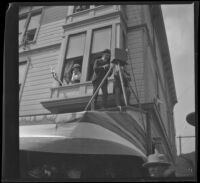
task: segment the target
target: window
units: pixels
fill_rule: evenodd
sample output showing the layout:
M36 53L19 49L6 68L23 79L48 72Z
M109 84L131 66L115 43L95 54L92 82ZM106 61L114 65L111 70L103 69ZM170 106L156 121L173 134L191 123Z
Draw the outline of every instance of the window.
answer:
M73 13L75 13L89 9L90 9L90 5L77 5L79 6L74 6L74 10Z
M74 13L81 12L82 11L93 8L100 6L102 5L76 5L78 6L74 6L73 14Z
M80 66L80 71L81 73L83 58L85 46L85 41L86 35L85 33L81 33L79 34L69 36L67 48L66 55L65 64L64 62L63 78L62 76L63 83L68 84L73 83L71 82L72 72L72 68L74 65L75 64L79 64Z
M36 34L40 24L41 14L41 9L37 9L33 11L34 7L32 7L32 10L30 9L23 8L19 11L22 12L26 12L20 15L19 24L19 44L29 43L35 40Z
M19 63L19 97L21 98L22 91L24 84L27 70L28 66L28 62L27 61L23 61Z
M30 17L30 18L27 28L25 36L26 41L28 42L33 41L36 33L37 28L39 27L39 23L41 15L41 13L35 13L37 14L32 14Z
M19 36L18 40L19 38L19 43L23 42L22 41L23 30L25 29L25 25L27 17L23 17L25 18L21 18L19 21Z
M98 29L93 31L92 40L91 49L89 65L89 69L88 73L87 80L91 80L92 79L93 69L94 61L99 57L101 57L101 54L104 49L111 49L111 29L112 31L111 27L106 27L108 28L104 28Z

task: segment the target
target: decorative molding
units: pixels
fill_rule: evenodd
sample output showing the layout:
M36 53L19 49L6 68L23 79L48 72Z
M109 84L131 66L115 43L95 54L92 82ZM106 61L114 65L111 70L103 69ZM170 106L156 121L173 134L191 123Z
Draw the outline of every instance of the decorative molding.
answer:
M79 21L78 21L67 23L64 25L63 24L63 28L66 32L67 31L78 28L84 26L89 26L95 23L98 23L104 21L104 22L110 20L118 18L120 18L124 17L121 11L116 11L112 12L98 16L94 16L94 17L89 16L89 17L83 20Z

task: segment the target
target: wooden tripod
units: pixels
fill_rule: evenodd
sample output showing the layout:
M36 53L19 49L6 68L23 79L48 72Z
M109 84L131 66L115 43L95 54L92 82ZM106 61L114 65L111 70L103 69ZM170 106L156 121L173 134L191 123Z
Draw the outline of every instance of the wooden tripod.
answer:
M85 111L87 111L87 110L94 98L98 93L104 82L108 77L109 75L112 71L115 65L116 65L119 71L120 80L122 88L123 94L124 99L126 107L128 105L127 102L127 98L124 86L124 84L121 71L120 65L120 61L117 61L117 63L112 64L109 69L105 76L104 77L96 90L90 99L88 103L85 108Z

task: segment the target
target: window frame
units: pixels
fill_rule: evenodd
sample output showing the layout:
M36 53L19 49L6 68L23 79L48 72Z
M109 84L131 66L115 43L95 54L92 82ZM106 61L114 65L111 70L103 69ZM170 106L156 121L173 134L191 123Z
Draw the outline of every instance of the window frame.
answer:
M28 70L30 63L30 58L27 58L23 59L19 59L18 65L19 63L18 70L19 72L19 68L20 64L25 63L26 65L25 71L22 81L20 88L18 92L19 92L19 101L20 103L21 99L24 87L28 72ZM18 87L20 83L19 82L18 80ZM19 78L19 73L18 76Z
M112 50L112 36L113 32L112 29L113 29L112 25L106 25L106 26L95 28L92 29L91 34L90 47L89 51L88 66L87 74L86 78L86 82L90 82L91 81L93 73L92 72L91 76L89 75L91 71L90 70L90 62L94 62L94 60L98 58L101 57L102 53L103 50L98 52L92 53L93 40L94 36L94 32L100 30L108 29L109 28L111 32L110 39L110 50ZM95 58L96 56L97 58ZM90 76L91 78L89 78ZM92 69L93 71L93 68Z
M30 11L28 12L24 12L26 13L19 14L19 20L24 17L26 17L26 20L24 26L25 27L22 32L22 37L19 43L18 42L19 46L21 46L27 44L35 43L37 38L38 33L40 28L42 19L44 12L44 7L41 7L37 9L32 10L33 8L34 7L30 7ZM26 42L25 37L28 31L28 27L32 16L36 15L34 14L40 14L39 22L38 23L38 27L36 29L33 40L29 41L27 41Z
M91 26L87 26L83 28L78 27L77 29L76 29L65 31L62 43L61 42L61 47L60 58L58 66L58 77L61 81L63 79L64 63L65 65L66 55L67 52L66 52L70 35L77 34L81 33L86 32L86 38L84 54L83 59L82 67L81 80L79 84L78 82L78 85L82 85L80 93L85 93L85 86L82 86L86 84L86 85L91 84L91 79L89 82L87 79L87 73L88 71L90 58L89 57L91 48L92 38L92 34L93 30L98 29L105 28L110 26L111 28L111 59L113 59L116 46L116 42L115 38L116 34L116 28L118 23L121 23L117 21L116 22L110 21L108 22L103 22L103 23ZM126 32L122 24L122 29L121 29L125 34L126 36ZM65 87L69 85L59 86L56 84L57 85L56 88ZM110 78L111 80L113 79L113 75L112 74ZM70 6L70 13L72 9L72 6ZM99 7L98 5L97 9Z
M73 8L72 8L72 14L76 14L81 12L87 11L91 9L98 8L99 6L103 6L103 5L96 5L96 6L95 5L89 5L89 8L81 11L75 12L75 8L76 6L73 6ZM78 6L78 5L77 5Z
M63 83L64 77L64 73L66 65L67 62L73 60L74 60L76 64L77 60L81 59L82 57L81 70L81 76L80 83L81 83L83 75L82 76L83 64L85 52L85 47L83 53L83 55L82 56L78 56L74 57L66 58L68 49L69 48L70 38L71 37L81 34L85 34L85 39L84 48L86 45L87 31L81 31L81 32L69 34L68 37L66 45L66 47L64 55L64 60L61 73L61 80ZM73 83L69 84L67 84L64 86L69 85L75 85L78 83Z

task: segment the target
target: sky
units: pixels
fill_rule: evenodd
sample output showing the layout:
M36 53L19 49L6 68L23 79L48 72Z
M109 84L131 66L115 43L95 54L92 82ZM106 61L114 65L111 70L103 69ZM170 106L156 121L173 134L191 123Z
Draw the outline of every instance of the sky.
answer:
M174 116L176 132L176 136L186 136L195 135L195 127L190 125L186 121L186 116L191 112L195 112L195 104L194 75L194 4L181 4L177 5L161 5L164 20L170 54L175 83L176 92L178 101L174 108ZM191 152L195 150L195 141L193 137L189 139L182 139L182 152L185 153ZM177 138L177 151L179 154L179 142Z

